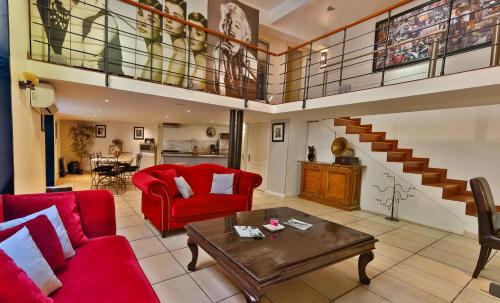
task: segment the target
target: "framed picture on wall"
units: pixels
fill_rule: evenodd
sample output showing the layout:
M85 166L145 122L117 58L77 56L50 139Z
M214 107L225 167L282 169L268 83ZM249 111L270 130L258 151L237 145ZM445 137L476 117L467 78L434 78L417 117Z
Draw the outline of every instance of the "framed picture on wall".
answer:
M272 142L284 142L285 123L273 123L272 126Z
M106 138L106 125L96 125L95 130L95 137L98 138Z
M144 127L134 127L134 140L144 140Z

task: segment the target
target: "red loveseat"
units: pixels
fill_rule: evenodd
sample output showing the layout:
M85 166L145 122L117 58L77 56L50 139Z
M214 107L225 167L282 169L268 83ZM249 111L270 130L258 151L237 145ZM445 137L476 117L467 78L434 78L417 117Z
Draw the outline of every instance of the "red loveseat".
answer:
M231 215L237 212L251 210L253 191L262 183L262 177L256 174L212 164L201 164L193 166L183 166L167 164L163 164L144 169L134 174L132 178L133 184L142 191L142 212L161 233L165 238L167 231L182 228L187 224L191 222ZM184 177L191 187L194 193L190 198L186 199L179 195L174 185L170 185L159 177L158 174L172 169L180 176ZM211 186L214 173L221 174L234 173L233 195L210 194Z
M72 303L104 302L137 303L151 303L160 302L142 270L126 238L116 235L116 228L114 198L111 192L106 190L89 190L73 192L76 197L78 212L84 233L88 239L86 243L75 249L76 255L72 258L68 259L63 267L55 272L63 286L50 295L55 303L67 302ZM4 201L14 201L20 198L38 199L60 194L61 193L51 193L47 194L21 195L0 195L0 221L14 219L8 210L16 203L3 205Z

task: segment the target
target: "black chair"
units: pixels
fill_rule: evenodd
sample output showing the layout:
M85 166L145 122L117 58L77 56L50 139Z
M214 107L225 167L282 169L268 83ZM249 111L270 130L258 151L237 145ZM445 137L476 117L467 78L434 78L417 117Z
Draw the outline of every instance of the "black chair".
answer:
M124 178L127 180L129 180L131 179L133 174L137 172L140 168L140 166L142 158L142 153L137 153L135 161L135 165L128 165L123 167L123 172L125 176Z
M489 185L485 178L481 177L470 179L471 188L473 193L475 206L477 211L478 221L478 239L481 246L480 253L475 270L474 269L473 278L477 278L488 261L492 249L499 250L500 248L500 222L498 222L499 218Z
M117 163L115 159L111 158L103 158L97 155L93 160L91 156L91 170L92 182L91 187L97 189L101 186L110 188L117 186L125 187L125 183L122 177L123 170L120 166L116 165Z

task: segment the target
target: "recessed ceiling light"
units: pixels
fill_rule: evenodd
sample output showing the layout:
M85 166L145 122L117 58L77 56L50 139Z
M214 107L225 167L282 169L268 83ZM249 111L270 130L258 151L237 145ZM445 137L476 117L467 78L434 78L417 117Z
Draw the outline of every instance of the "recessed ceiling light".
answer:
M97 115L95 114L92 116L97 117Z
M327 11L330 12L335 11L335 8L334 7L330 5L329 7L328 5Z
M214 121L212 120L209 121L212 123L214 123Z
M190 113L191 112L188 108L187 112Z
M110 101L107 99L103 100L107 103Z
M98 109L99 112L102 112L102 109Z
M169 115L164 116L167 118L170 118Z

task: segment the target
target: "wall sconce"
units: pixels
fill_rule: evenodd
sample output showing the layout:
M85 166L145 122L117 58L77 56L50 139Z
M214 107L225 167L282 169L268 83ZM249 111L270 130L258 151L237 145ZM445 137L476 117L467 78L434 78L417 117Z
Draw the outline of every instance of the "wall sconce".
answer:
M324 50L322 50L320 54L320 68L325 68L327 64L327 60L328 56L327 58L328 50L326 49Z

